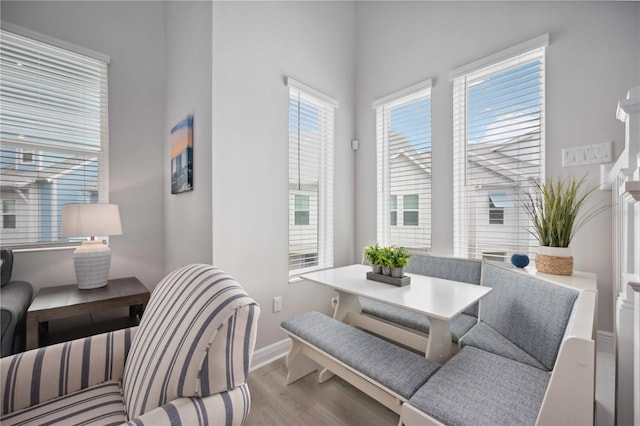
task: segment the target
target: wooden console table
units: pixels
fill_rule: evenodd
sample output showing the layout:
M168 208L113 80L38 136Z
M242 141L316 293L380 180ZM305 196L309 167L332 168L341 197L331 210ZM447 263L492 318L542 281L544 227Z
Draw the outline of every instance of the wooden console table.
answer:
M38 348L39 324L48 322L49 320L67 318L99 311L111 310L124 307L129 307L131 316L141 315L150 297L150 291L135 277L109 280L107 285L98 289L79 290L76 284L42 288L33 301L27 312L26 350Z

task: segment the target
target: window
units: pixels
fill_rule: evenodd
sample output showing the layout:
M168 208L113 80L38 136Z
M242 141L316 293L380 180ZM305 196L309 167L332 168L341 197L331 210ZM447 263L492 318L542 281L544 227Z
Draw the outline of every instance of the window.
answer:
M548 34L453 71L452 76L454 90L454 255L478 258L490 256L503 259L515 252L530 252L538 244L528 230L531 224L520 202L522 196L535 181L540 181L544 175L544 91L545 48L548 44Z
M62 207L65 203L94 202L108 202L107 173L107 57L89 52L52 39L42 42L45 37L8 25L3 25L0 35L0 56L2 75L0 82L0 123L0 179L2 186L0 195L3 199L3 225L0 236L3 246L24 247L68 242L58 236Z
M310 195L302 195L294 194L295 202L295 225L310 225L309 214L309 209Z
M373 103L376 113L377 165L377 215L377 239L380 244L401 246L415 252L426 252L430 250L431 242L431 101L430 97L431 81L428 80L380 99Z
M331 98L292 79L286 79L290 92L289 103L289 276L295 275L316 269L333 267L333 165L334 115L339 103Z
M391 195L390 198L390 225L393 226L397 226L397 195Z
M2 217L3 221L2 226L3 229L16 229L16 200L2 200Z

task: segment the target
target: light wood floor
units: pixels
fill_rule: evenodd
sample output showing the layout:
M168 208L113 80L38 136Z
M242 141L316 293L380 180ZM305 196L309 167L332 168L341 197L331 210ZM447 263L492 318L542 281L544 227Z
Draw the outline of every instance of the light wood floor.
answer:
M306 425L315 426L355 426L359 425L366 426L383 425L398 426L399 416L336 376L322 384L318 384L316 372L307 376L289 385L285 385L287 372L284 359L281 359L250 373L248 382L251 394L251 410L246 423L247 426L263 425L292 426Z

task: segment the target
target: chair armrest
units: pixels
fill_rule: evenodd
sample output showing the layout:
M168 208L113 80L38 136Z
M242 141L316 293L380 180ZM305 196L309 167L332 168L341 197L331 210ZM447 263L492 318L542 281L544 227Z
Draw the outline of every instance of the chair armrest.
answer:
M3 415L110 380L120 380L123 376L124 366L132 340L138 328L134 327L79 339L33 350L0 359L0 371L1 377L0 398Z
M200 398L177 398L168 403L149 411L125 424L129 426L142 426L146 425L153 426L171 425L173 426L203 424L220 425L242 425L245 421L250 409L250 396L247 384L244 384L232 390Z

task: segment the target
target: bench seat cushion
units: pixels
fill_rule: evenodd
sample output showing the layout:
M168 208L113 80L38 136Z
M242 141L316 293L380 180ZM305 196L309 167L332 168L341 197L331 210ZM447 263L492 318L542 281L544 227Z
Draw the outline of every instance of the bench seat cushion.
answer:
M473 347L467 346L452 358L420 388L409 401L410 405L426 413L441 422L450 426L471 425L475 426L488 425L534 425L550 378L550 373Z
M408 399L438 369L439 365L419 355L317 312L309 312L286 320L281 324L283 328L321 350L330 355L396 393Z
M22 424L42 425L47 424L64 424L69 425L88 424L99 424L103 425L114 424L120 424L127 421L125 414L125 409L120 381L110 381L97 385L11 413L4 415L0 420L3 426Z
M575 290L551 283L525 273L486 261L483 272L482 285L494 288L492 292L482 299L480 317L482 321L537 360L548 370L553 369L559 348L578 293Z
M464 337L461 342L463 346L472 346L525 364L548 371L546 367L522 349L507 339L488 325L481 322L468 333Z
M423 315L404 309L369 299L361 297L360 301L363 313L427 334L429 333L429 320ZM477 317L463 313L453 319L450 323L453 343L457 343L460 337L464 335L477 323Z

